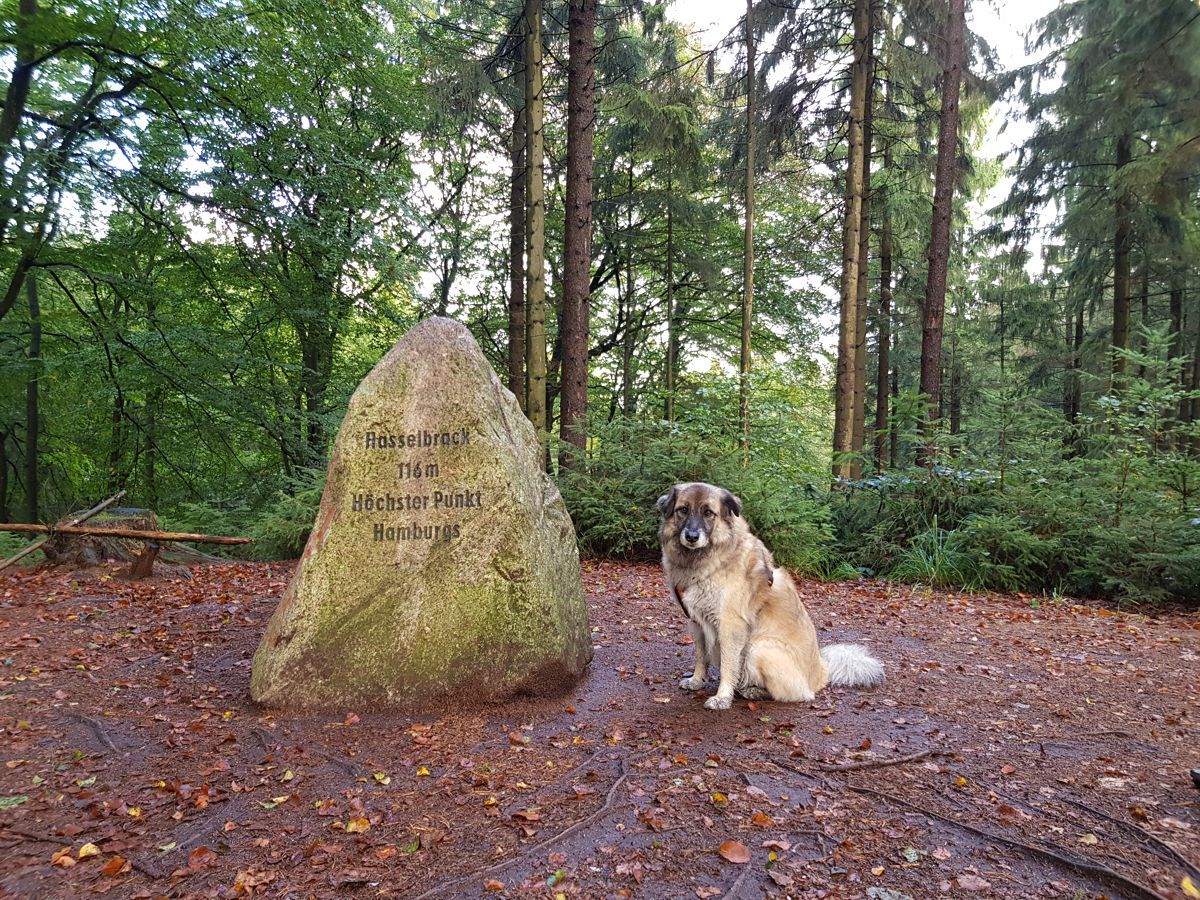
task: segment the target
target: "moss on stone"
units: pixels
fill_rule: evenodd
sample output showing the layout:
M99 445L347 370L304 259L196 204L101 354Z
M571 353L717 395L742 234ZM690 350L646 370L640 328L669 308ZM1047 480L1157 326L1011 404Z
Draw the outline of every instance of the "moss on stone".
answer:
M251 688L254 699L271 706L315 707L367 702L406 707L444 693L497 700L516 692L559 691L580 675L592 654L573 528L556 488L541 469L541 447L513 397L500 384L465 327L445 319L431 319L416 327L389 352L356 390L336 442L317 525L287 593L268 626L254 661ZM369 515L352 507L355 493L432 496L435 489L453 494L480 491L482 507ZM472 434L471 444L434 450L367 451L363 445L368 430L397 435L463 429ZM423 540L376 541L371 533L375 523L386 520L396 527L458 526L459 535L448 542ZM396 479L397 463L433 461L439 466L435 479Z

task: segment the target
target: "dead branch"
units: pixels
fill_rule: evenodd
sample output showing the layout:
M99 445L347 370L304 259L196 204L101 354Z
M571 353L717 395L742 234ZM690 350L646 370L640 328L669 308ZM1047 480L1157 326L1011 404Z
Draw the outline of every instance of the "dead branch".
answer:
M113 527L99 527L68 525L45 525L33 523L0 523L0 531L27 533L64 534L84 535L154 541L187 541L228 545L238 545L252 543L253 539L190 533L172 532Z
M847 783L847 788L853 792L870 794L975 834L988 840L995 841L1057 864L1079 875L1092 878L1106 886L1118 888L1130 896L1152 900L1167 900L1151 888L1141 885L1102 865L1066 857L1045 848L1023 843L952 818L891 794L863 785Z
M71 520L67 525L78 526L125 496L126 490L122 490ZM51 536L36 541L0 563L0 571L38 549L48 541Z

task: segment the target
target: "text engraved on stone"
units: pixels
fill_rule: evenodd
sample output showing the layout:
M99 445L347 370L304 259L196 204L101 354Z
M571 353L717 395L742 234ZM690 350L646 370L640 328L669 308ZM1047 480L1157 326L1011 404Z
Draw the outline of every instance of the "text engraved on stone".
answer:
M440 520L442 512L481 509L485 501L483 492L464 485L439 485L435 490L430 482L443 479L441 462L430 460L424 453L410 454L410 450L453 455L455 449L469 445L475 439L468 428L430 430L424 429L398 433L374 430L363 433L359 449L369 453L405 451L407 456L395 464L395 476L398 481L410 483L409 489L390 490L388 486L374 486L350 492L351 512L369 515L371 538L374 542L397 543L421 541L450 542L460 538L462 531L462 520L429 522L430 513ZM410 482L422 481L417 492L418 485Z

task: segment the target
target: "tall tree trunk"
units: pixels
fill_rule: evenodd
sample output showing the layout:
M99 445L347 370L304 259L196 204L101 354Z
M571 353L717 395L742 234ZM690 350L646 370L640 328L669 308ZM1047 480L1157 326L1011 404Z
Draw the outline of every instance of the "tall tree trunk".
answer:
M871 194L871 165L873 134L874 62L873 39L867 44L868 60L868 76L864 118L861 218L859 234L859 248L857 264L856 309L852 427L851 443L855 456L851 466L851 478L861 479L865 446L865 416L867 341L866 337L869 275L870 216Z
M1140 276L1140 304L1139 327L1144 331L1149 325L1150 260L1148 251L1143 247ZM1145 337L1139 337L1137 344L1140 351L1145 352L1148 346ZM1138 378L1146 377L1146 368L1145 364L1139 364Z
M26 105L36 61L36 48L33 42L32 30L38 11L37 0L19 0L15 32L16 55L13 71L5 93L3 108L0 112L0 193L5 196L6 202L0 205L0 242L1 244L11 222L12 202L16 200L11 195L7 159L15 143Z
M1126 191L1120 189L1115 205L1113 316L1112 344L1115 349L1129 349L1130 312L1130 201ZM1131 137L1127 132L1118 138L1116 150L1116 165L1119 170L1131 161ZM1112 365L1114 387L1120 389L1124 384L1128 361L1114 351Z
M509 249L510 283L508 339L508 387L518 400L523 411L526 407L527 391L525 380L526 335L525 270L526 142L525 127L525 111L523 107L514 113L511 147L510 226L510 245Z
M1074 421L1072 406L1073 392L1073 364L1072 337L1074 317L1074 313L1068 306L1066 310L1064 328L1064 367L1062 389L1062 404L1064 419L1069 423Z
M1183 307L1184 295L1182 273L1177 270L1172 273L1169 292L1172 335L1170 353L1173 358L1187 357L1184 347L1184 330ZM1180 422L1187 422L1190 411L1190 399L1180 399L1178 406L1178 418ZM1177 380L1181 389L1186 391L1188 380L1188 369L1186 358Z
M880 244L880 281L877 320L878 336L877 340L876 405L874 455L877 470L882 471L886 468L887 434L889 426L888 375L890 364L891 316L892 290L892 225L889 197L884 196L882 205L883 217ZM889 178L892 165L891 150L889 146L884 153L884 169Z
M25 464L26 500L26 520L31 523L38 522L40 489L39 468L39 444L40 422L39 383L42 369L41 350L42 328L37 279L31 271L25 281L30 320L30 336L29 355L31 370L26 383L26 441Z
M753 0L747 0L745 23L747 60L746 142L746 160L744 194L745 213L743 267L743 293L741 315L741 332L739 398L739 409L741 428L741 445L744 461L749 450L750 432L749 398L751 359L751 334L754 279L754 256L753 237L754 215L755 133L754 93L756 73L754 31L752 11Z
M957 335L952 338L952 343L950 364L949 409L950 431L951 435L957 435L961 433L962 410L962 378L961 365L959 357Z
M528 395L526 413L537 430L542 431L547 428L546 407L547 356L545 324L545 243L544 134L543 130L544 104L542 76L542 0L526 0L525 88L527 147L527 246L528 268L527 307L528 333L527 358Z
M7 430L0 430L0 522L10 522L9 489L9 473L8 444L9 434Z
M590 270L592 239L593 145L595 126L595 37L597 0L570 0L568 22L569 36L565 234L563 285L563 300L560 434L565 442L562 462L572 466L581 463L587 437L588 376L588 355L590 339ZM572 446L579 449L578 454L570 450Z
M947 284L951 223L955 183L960 90L964 60L964 41L965 23L964 0L949 0L944 43L942 98L928 272L923 315L922 352L920 391L927 405L926 414L921 417L922 446L918 449L918 462L931 467L935 455L933 422L929 419L941 393L941 359L945 297Z
M673 264L674 260L673 197L673 157L668 155L666 215L666 315L667 337L664 377L664 416L668 422L675 422L675 389L677 338L676 332Z
M893 406L898 405L899 393L898 350L898 329L893 329L892 338L892 351L891 355L893 359L891 375L891 395ZM894 469L898 466L899 452L899 432L898 423L893 421L889 430L889 448L890 468Z
M858 277L863 194L864 124L870 60L871 25L871 0L854 0L854 60L852 64L851 92L848 127L848 149L844 219L838 352L835 380L835 416L833 446L834 455L833 474L835 478L848 479L852 478L852 468L848 457L853 451L855 352L858 340L857 327Z
M1194 394L1190 402L1190 412L1189 421L1193 423L1200 423L1200 291L1193 290L1193 294L1196 298L1192 314L1196 324L1195 340L1192 355L1192 366L1190 390ZM1192 441L1192 450L1194 455L1200 456L1200 434L1196 434Z

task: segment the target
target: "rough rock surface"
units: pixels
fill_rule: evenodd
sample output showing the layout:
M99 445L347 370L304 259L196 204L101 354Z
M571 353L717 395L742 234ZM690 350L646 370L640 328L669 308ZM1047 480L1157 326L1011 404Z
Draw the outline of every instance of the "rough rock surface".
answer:
M542 469L542 447L512 394L503 387L466 327L449 319L431 318L417 325L397 343L355 390L337 438L318 517L294 576L269 623L253 661L251 697L266 706L309 708L364 704L412 708L449 695L469 701L493 701L516 695L563 692L581 674L593 655L574 529L558 490Z

